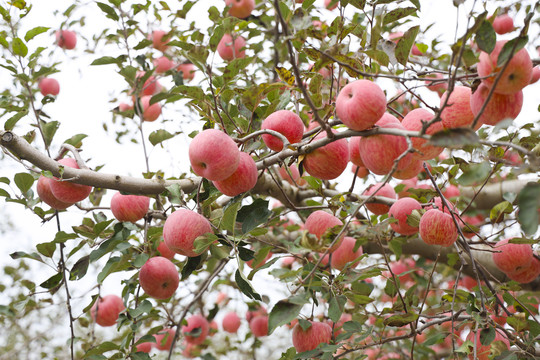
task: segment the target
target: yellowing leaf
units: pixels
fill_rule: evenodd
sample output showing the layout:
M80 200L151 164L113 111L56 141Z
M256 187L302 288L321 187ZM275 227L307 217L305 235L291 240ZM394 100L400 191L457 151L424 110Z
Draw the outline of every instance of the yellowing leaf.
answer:
M276 67L275 69L280 79L284 82L290 86L294 86L295 82L295 78L289 70L288 70L283 67Z

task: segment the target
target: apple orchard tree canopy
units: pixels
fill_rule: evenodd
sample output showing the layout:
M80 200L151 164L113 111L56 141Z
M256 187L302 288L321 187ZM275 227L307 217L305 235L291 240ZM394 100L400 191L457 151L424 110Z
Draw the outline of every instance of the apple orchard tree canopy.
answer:
M11 253L0 282L0 349L0 358L119 359L186 358L359 359L518 359L540 357L538 222L540 212L538 98L540 27L539 2L442 1L437 6L457 13L451 44L439 34L449 31L425 18L431 3L417 0L265 1L129 1L75 2L54 13L54 26L39 18L40 7L20 0L1 5L0 39L4 85L0 105L2 110L0 194L6 205L45 225L33 244ZM81 125L65 119L61 105L75 85L62 76L74 68L80 77L101 73L107 80L107 90L88 93L86 101L104 101L86 112L99 118L102 108L110 109L103 119Z

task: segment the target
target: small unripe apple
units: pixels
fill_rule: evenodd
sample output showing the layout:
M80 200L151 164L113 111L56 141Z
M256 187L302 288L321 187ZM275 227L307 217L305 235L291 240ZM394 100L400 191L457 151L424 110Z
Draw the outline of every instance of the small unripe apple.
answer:
M228 135L221 131L214 129L208 129L201 132L195 136L189 146L189 157L194 173L213 181L220 181L225 179L232 175L238 166L239 163L240 153L234 141Z
M223 60L230 61L234 59L243 58L245 57L245 49L246 43L245 39L241 36L237 35L231 36L231 34L224 34L222 38L218 44L217 49L219 55Z
M411 215L414 210L421 210L422 208L421 204L416 200L412 198L406 197L398 200L390 207L389 212L389 218L395 218L397 222L390 223L391 228L396 232L405 235L411 235L415 234L419 231L418 227L411 226L407 222L407 217Z
M45 78L41 79L38 85L40 91L43 96L51 95L55 96L59 94L60 88L59 82L55 79L51 78Z
M249 321L249 326L252 333L255 337L263 337L268 335L268 316L264 315L258 315Z
M225 0L226 6L230 6L228 13L232 16L242 19L247 18L251 14L255 7L255 0Z
M382 183L378 183L371 185L368 189L363 192L363 195L368 196L373 194L376 196L384 197L392 199L397 199L397 195L393 187L389 184L385 184L381 187ZM375 203L367 203L366 206L367 209L376 215L380 215L388 213L390 207L387 205Z
M182 332L185 337L185 341L191 344L200 344L204 342L208 335L210 329L208 320L201 315L197 314L190 316L187 320L187 325L182 326Z
M236 333L241 324L241 322L239 316L234 312L228 312L224 317L222 323L223 330L224 330L230 333Z
M166 35L168 33L162 30L154 30L151 35L151 38L153 45L154 48L162 52L168 49L168 46L166 45L169 41L169 40Z
M139 274L139 282L146 294L153 298L162 300L167 299L173 295L177 288L179 283L179 275L176 266L167 258L158 256L149 258L141 268Z
M125 308L123 301L119 296L112 294L97 299L91 309L91 315L98 325L105 327L111 326L115 325L119 315Z
M176 331L173 329L168 328L162 330L157 334L153 335L156 340L155 347L159 350L165 351L169 351L173 341Z
M422 240L429 245L439 245L444 247L448 247L454 244L458 236L457 228L456 228L451 215L440 210L436 209L431 209L422 215L419 226L419 233Z
M145 196L131 195L123 195L118 191L111 200L111 210L114 216L118 221L126 222L135 222L143 218L146 214L149 208L150 198Z
M58 210L64 210L74 203L66 203L59 200L52 194L50 187L50 183L55 180L41 175L38 180L37 185L37 193L41 200L47 204L52 208Z
M387 103L385 94L377 84L368 80L357 80L344 86L336 98L336 113L340 120L348 127L353 130L361 131L371 127L382 117L386 110Z
M493 21L493 28L497 34L501 35L513 31L514 27L514 23L512 18L507 14L501 14L503 15L496 16L494 20Z
M83 185L61 180L54 178L50 183L50 188L53 195L60 201L67 203L75 203L86 199L92 190L92 186ZM75 159L69 158L63 158L57 162L65 167L69 167L78 169L79 167Z
M273 130L285 136L290 144L301 142L304 131L304 125L300 117L290 110L278 110L269 115L266 119L264 119L261 125L261 130ZM269 134L263 134L262 138L265 143L271 150L280 151L283 149L283 142L278 138Z
M533 253L531 245L527 244L521 244L509 243L509 239L505 239L498 242L494 247L494 251L492 255L493 261L500 270L506 273L515 273L529 267L533 260Z
M234 173L226 179L219 181L213 181L214 186L225 195L232 197L251 190L257 184L258 173L257 166L253 158L248 153L240 152L240 157L238 166Z
M324 146L316 149L310 153L306 154L303 164L306 171L313 176L323 180L331 180L336 178L341 175L348 165L349 159L349 146L346 139L340 139ZM326 137L326 133L321 133L315 137L315 141Z
M68 30L58 30L56 33L56 42L59 47L70 50L75 48L77 42L77 38L75 32Z
M208 220L203 216L193 211L186 209L178 209L175 212L168 216L163 228L163 236L165 244L173 251L182 255L192 257L200 255L194 251L194 242L196 238L207 233L212 233L212 229Z
M301 324L296 324L293 330L292 337L292 341L295 348L298 353L299 353L316 349L319 344L324 343L330 344L332 337L332 329L327 323L321 322L310 321L311 325L308 329L304 330L300 325Z

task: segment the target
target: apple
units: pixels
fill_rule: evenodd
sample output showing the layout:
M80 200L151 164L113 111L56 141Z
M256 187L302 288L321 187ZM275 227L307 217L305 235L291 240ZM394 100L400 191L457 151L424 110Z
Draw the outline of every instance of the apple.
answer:
M406 130L415 131L420 131L422 128L424 123L430 122L435 117L432 113L422 108L418 108L409 112L402 120L401 124ZM420 151L422 154L415 153L413 157L422 160L427 160L435 158L442 152L443 148L433 146L427 144L427 140L414 137L411 140L414 148ZM443 130L443 125L441 121L433 123L429 126L425 133L429 135Z
M249 326L252 333L255 337L263 337L268 335L268 316L264 315L258 315L254 317L249 321Z
M348 127L353 130L361 131L372 127L385 113L387 104L386 97L381 88L374 82L367 80L357 80L346 85L339 93L336 100L336 113L339 119Z
M445 197L446 198L456 198L460 196L460 191L458 187L456 185L450 184L442 191L442 193Z
M58 30L56 33L56 42L59 47L70 50L75 48L77 42L77 38L75 32L68 30Z
M394 165L394 161L403 153L407 150L408 146L405 138L401 136L381 134L361 137L358 147L358 151L365 167L373 173L377 175L385 175L391 172ZM381 128L398 129L405 130L397 118L391 114L386 113L377 121L375 125ZM411 164L412 158L412 154L408 154L399 161L397 169L402 170L406 169Z
M55 180L41 175L38 180L37 185L37 193L41 200L47 204L52 208L58 210L64 210L74 203L66 203L59 200L52 194L50 187L50 183Z
M288 182L292 185L296 185L301 186L306 185L307 181L301 178L298 168L295 164L293 164L288 167L291 174L290 176L285 166L280 166L278 169L279 174L282 179Z
M233 174L238 166L240 158L240 152L235 143L228 135L221 131L214 129L208 129L201 132L195 136L189 146L189 157L194 173L213 181L219 181L224 180Z
M238 166L234 173L226 179L219 181L213 181L214 186L223 194L232 197L248 191L252 189L257 184L258 172L256 163L250 155L244 152L240 152L240 158Z
M352 173L355 174L356 174L356 176L360 178L364 178L368 176L370 172L369 171L367 168L363 167L353 166L351 169ZM358 172L357 170L358 168Z
M308 329L304 330L298 322L293 329L292 338L293 345L298 353L299 353L316 349L321 343L325 343L329 344L332 340L332 328L326 323L322 322L308 321L312 324Z
M266 119L264 119L261 125L261 130L273 130L285 136L290 144L301 142L304 131L304 125L300 117L290 110L278 110L269 115ZM265 143L271 150L279 152L283 149L283 142L278 138L269 134L263 134L262 138Z
M218 325L216 321L215 320L211 320L209 324L209 336L211 337L215 335L218 331Z
M230 34L224 34L217 46L217 50L219 55L223 60L230 61L234 59L241 58L245 58L245 51L246 41L243 37L238 35L234 35L234 37Z
M197 345L203 343L207 337L209 333L209 323L207 319L201 315L196 314L191 316L187 320L187 325L182 326L182 332L185 337L185 341L188 343Z
M117 191L111 200L111 210L114 216L118 221L127 222L135 222L143 218L146 214L149 208L150 198L145 196L131 195L124 195Z
M492 254L493 261L498 268L505 273L515 273L529 267L533 260L533 253L531 245L527 244L519 244L509 243L509 239L505 239L498 242L494 247L494 251Z
M266 316L267 314L267 310L262 306L258 305L254 307L250 307L248 311L246 313L246 319L248 322L248 324L251 320L257 316Z
M444 247L448 247L454 244L458 236L458 232L451 215L438 209L430 209L421 216L419 227L419 233L421 238L426 244L433 245L439 245Z
M169 249L167 245L166 245L164 241L161 241L157 247L158 255L166 258L170 260L172 260L174 257L176 253Z
M472 96L471 88L463 86L455 86L449 96L447 91L442 95L440 101L441 108L445 102L448 96L448 99L445 107L440 114L444 128L450 128L467 127L472 124L475 117L471 110L471 94Z
M143 96L140 100L141 105L143 113L142 116L144 121L151 122L155 121L161 114L162 109L160 104L156 102L156 103L150 105L150 100L152 96L148 95L147 96Z
M156 340L155 347L159 350L165 351L169 351L171 347L176 332L174 329L166 328L154 335L154 337Z
M540 78L540 66L535 66L533 69L530 82L529 83L529 84L533 84L537 82Z
M408 258L390 263L390 268L393 274L398 277L401 283L406 283L414 281L411 270L414 270L416 265L414 260L409 258ZM384 275L390 278L391 274L388 273Z
M119 315L125 308L123 301L119 296L112 294L97 299L91 309L91 315L98 325L105 327L111 326L115 325Z
M349 146L346 139L339 139L315 150L305 155L303 163L305 170L311 175L323 180L329 180L334 179L341 175L346 168L349 161ZM321 133L314 138L317 140L326 137L326 133Z
M523 91L519 91L511 94L503 94L493 93L482 114L480 115L478 123L489 125L494 125L506 119L515 119L520 114L523 103ZM486 101L490 90L488 86L482 83L471 96L471 111L476 117L480 112L481 108Z
M137 344L136 347L136 352L150 353L151 350L154 345L154 343L150 342L142 342L144 343Z
M118 109L120 112L124 112L135 109L133 108L135 107L131 104L128 104L123 102L119 104Z
M170 298L173 295L177 288L179 283L179 275L176 267L169 259L159 256L149 258L141 268L139 274L139 282L146 294L153 298L161 300Z
M179 64L176 68L177 72L182 72L183 79L186 80L193 80L195 76L196 68L192 63L185 63L183 64Z
M324 5L326 9L330 10L334 10L339 4L339 0L324 0Z
M393 199L397 199L397 195L393 187L389 184L385 184L381 187L382 183L375 183L363 192L363 195L366 196L373 195ZM375 215L380 215L388 213L390 207L388 205L373 203L367 203L365 207Z
M244 19L250 16L255 7L255 0L225 0L225 4L230 7L228 11L229 15L242 19Z
M223 330L224 330L230 333L236 333L241 324L241 322L239 316L234 312L228 312L224 317L222 323Z
M150 96L155 94L160 91L161 87L161 86L154 75L150 75L145 81L143 85L142 86L142 94L143 96L147 95ZM138 71L136 75L136 81L140 81L139 79L143 78L145 76L145 72L141 71Z
M40 80L38 86L42 95L44 96L51 95L55 96L59 94L60 88L59 82L55 79L46 77Z
M51 192L55 198L62 202L67 203L75 203L83 200L87 198L92 190L92 186L77 184L67 181L56 178L49 182ZM79 167L75 159L69 158L63 158L57 162L65 167L69 167L79 169Z
M521 269L515 272L505 274L510 278L510 279L524 284L529 283L537 279L540 274L540 262L537 258L533 258L532 262L531 262L530 266Z
M431 81L429 80L425 81L427 89L432 90L430 91L436 92L440 95L444 92L445 92L448 87L448 83L446 81L442 81L443 78L444 80L444 74L438 72L427 76L427 78L436 79L441 79L441 81Z
M225 303L228 299L228 295L227 294L223 292L219 292L217 295L216 302L216 304L220 305Z
M412 235L418 233L419 229L408 224L407 221L407 217L411 215L414 210L421 210L422 208L421 204L417 200L407 197L403 197L405 198L398 199L390 208L388 213L390 218L393 218L397 220L397 222L390 223L391 228L396 232L403 235Z
M398 185L403 185L403 189L398 193L398 197L400 198L409 197L413 194L407 191L410 189L414 189L418 188L416 187L418 179L416 177L414 178L406 179L401 181Z
M176 253L190 257L198 256L199 254L194 252L194 242L196 238L207 233L212 233L212 228L210 222L203 216L193 211L186 209L178 209L167 217L163 229L163 235L164 241L168 248Z
M522 48L514 54L500 78L495 89L496 93L508 95L519 91L529 84L532 74L532 61L526 49ZM502 67L497 66L497 61L500 53L506 41L497 41L495 48L490 54L483 52L480 53L477 69L479 77L488 77L481 81L488 87L492 87L496 76L498 76Z
M350 161L355 165L359 167L365 167L364 163L363 163L359 147L360 142L362 138L362 137L358 136L354 136L349 139L349 147Z
M167 50L169 46L165 45L169 42L168 35L167 37L168 33L162 30L154 30L151 35L150 38L152 40L153 46L156 49L163 52Z
M331 266L336 269L343 270L347 264L358 259L363 253L363 249L360 245L356 251L354 251L357 242L354 238L346 236L343 239L337 248L337 249L332 252L331 261ZM355 261L350 267L355 268L359 261Z
M155 68L155 72L159 74L167 72L175 66L174 62L167 57L165 56L161 56L153 61L154 66Z
M494 20L493 21L493 27L496 33L500 35L513 31L514 27L514 23L512 18L507 14L501 14L503 15L496 16Z
M462 279L461 284L470 291L472 291L478 284L477 280L473 278L470 276L464 276Z
M319 240L323 240L328 233L333 228L337 226L343 226L343 222L339 219L333 215L322 210L316 210L308 216L306 220L304 225L304 229L309 233L313 235ZM337 241L334 245L331 251L335 250L339 245L340 241ZM329 242L333 241L333 235Z
M469 359L474 360L487 360L491 358L491 355L495 356L500 354L504 351L510 349L510 344L507 338L498 330L496 330L495 338L491 344L486 345L482 345L480 338L480 331L476 332L470 331L466 339L472 342L476 347L476 358L474 355L473 349L468 349L471 351L468 356Z
M436 197L431 200L433 200L433 204L426 207L425 209L428 210L433 209L437 209L443 211L448 214L450 214L451 213L449 208L447 207L449 206L452 210L453 212L457 212L456 211L455 203L454 205L452 202L445 198L447 204L448 206L447 206L443 205L442 199L440 197ZM429 190L433 187L429 186Z
M423 165L424 161L419 159L416 159L413 154L411 161L411 163L406 167L402 169L399 169L394 172L392 176L397 179L407 180L408 179L417 178L417 175L421 173L423 170Z

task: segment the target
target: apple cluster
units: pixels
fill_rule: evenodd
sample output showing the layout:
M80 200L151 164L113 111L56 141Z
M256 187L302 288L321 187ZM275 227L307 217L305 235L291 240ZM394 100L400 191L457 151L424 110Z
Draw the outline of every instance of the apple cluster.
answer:
M519 243L516 238L516 242L509 242L513 239L504 239L495 244L492 255L493 261L498 268L507 275L509 279L522 283L528 283L536 279L540 274L540 261L537 256L533 252L531 245Z

